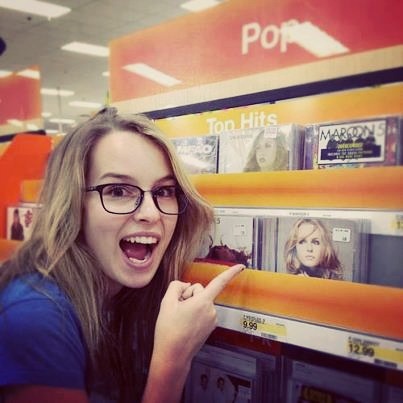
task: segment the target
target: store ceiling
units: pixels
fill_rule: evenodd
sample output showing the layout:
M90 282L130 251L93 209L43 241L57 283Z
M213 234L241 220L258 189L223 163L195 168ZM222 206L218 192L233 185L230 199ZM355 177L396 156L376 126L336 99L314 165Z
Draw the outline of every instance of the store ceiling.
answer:
M0 35L6 43L6 50L0 57L0 70L19 71L33 65L38 65L41 73L41 87L50 88L59 88L74 91L75 95L67 97L42 96L42 111L51 113L53 117L59 117L77 120L84 115L92 113L92 109L72 107L67 104L74 100L105 103L109 79L101 74L108 70L108 59L84 55L61 50L61 46L73 41L85 42L97 45L108 46L109 41L148 27L154 26L187 13L180 5L185 0L55 0L54 3L72 8L71 12L61 17L50 20L42 17L0 8ZM51 123L45 118L45 129L67 130L68 126ZM158 45L154 50L158 53Z

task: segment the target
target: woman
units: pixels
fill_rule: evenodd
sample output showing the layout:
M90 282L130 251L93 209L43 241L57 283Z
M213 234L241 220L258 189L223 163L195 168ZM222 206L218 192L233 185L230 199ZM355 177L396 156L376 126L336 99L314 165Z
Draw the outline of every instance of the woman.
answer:
M330 233L319 219L303 218L296 221L291 229L289 237L284 248L284 255L286 270L288 273L312 277L317 277L331 279L343 279L343 269L341 264L334 249Z
M21 241L24 240L24 229L20 219L19 209L15 208L13 212L13 221L10 227L10 232L12 241L13 240L17 240Z
M217 323L213 300L229 280L242 269L241 264L228 269L204 288L199 284L193 285L174 280L180 278L185 264L192 261L213 218L212 209L192 187L181 168L170 144L149 120L142 116L123 117L113 108L106 108L68 134L51 154L40 200L43 204L30 240L26 241L12 259L4 264L0 271L0 384L5 402L107 402L179 402L191 361Z
M287 146L285 137L282 133L277 133L273 136L268 134L264 128L256 137L254 141L247 159L244 169L245 172L251 172L260 171L265 172L270 171L287 170L289 161Z

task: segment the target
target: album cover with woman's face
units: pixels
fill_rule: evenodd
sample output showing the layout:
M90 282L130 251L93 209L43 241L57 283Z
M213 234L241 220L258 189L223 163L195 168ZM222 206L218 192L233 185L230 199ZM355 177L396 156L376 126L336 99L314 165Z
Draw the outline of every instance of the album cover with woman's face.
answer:
M297 275L350 281L365 282L364 272L366 263L363 259L367 253L365 241L367 239L362 220L357 219L301 217L278 217L277 252L277 271Z
M302 163L304 128L293 124L285 125L273 125L253 128L228 131L221 133L219 137L219 158L218 173L224 173L257 172L263 172L289 170L302 169Z

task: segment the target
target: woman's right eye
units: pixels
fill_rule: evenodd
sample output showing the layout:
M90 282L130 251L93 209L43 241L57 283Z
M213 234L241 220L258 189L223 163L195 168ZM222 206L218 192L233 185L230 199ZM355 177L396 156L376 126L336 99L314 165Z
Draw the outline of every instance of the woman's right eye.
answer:
M120 187L116 187L111 190L111 194L116 197L120 197L124 195L124 189Z
M127 187L118 185L111 185L104 188L104 195L115 198L124 197L130 196L133 192L128 189Z

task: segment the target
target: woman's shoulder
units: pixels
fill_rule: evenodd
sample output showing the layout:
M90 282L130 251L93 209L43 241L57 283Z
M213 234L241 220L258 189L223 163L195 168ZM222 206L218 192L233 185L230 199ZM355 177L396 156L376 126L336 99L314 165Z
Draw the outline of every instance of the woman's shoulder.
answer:
M12 305L18 303L22 303L34 300L40 300L45 303L51 301L61 303L68 304L68 300L63 292L53 279L44 276L39 273L32 273L21 275L11 280L0 292L0 309L3 310Z
M0 384L22 383L55 386L84 387L83 376L86 364L86 350L79 322L72 304L54 281L38 274L29 274L14 279L0 292L0 367L8 368L6 374L0 369Z
M38 273L32 273L17 277L10 281L0 293L0 326L7 324L8 326L12 325L16 328L31 330L51 326L56 329L69 323L69 327L76 328L79 333L81 327L73 305L67 296L53 279L43 276Z

